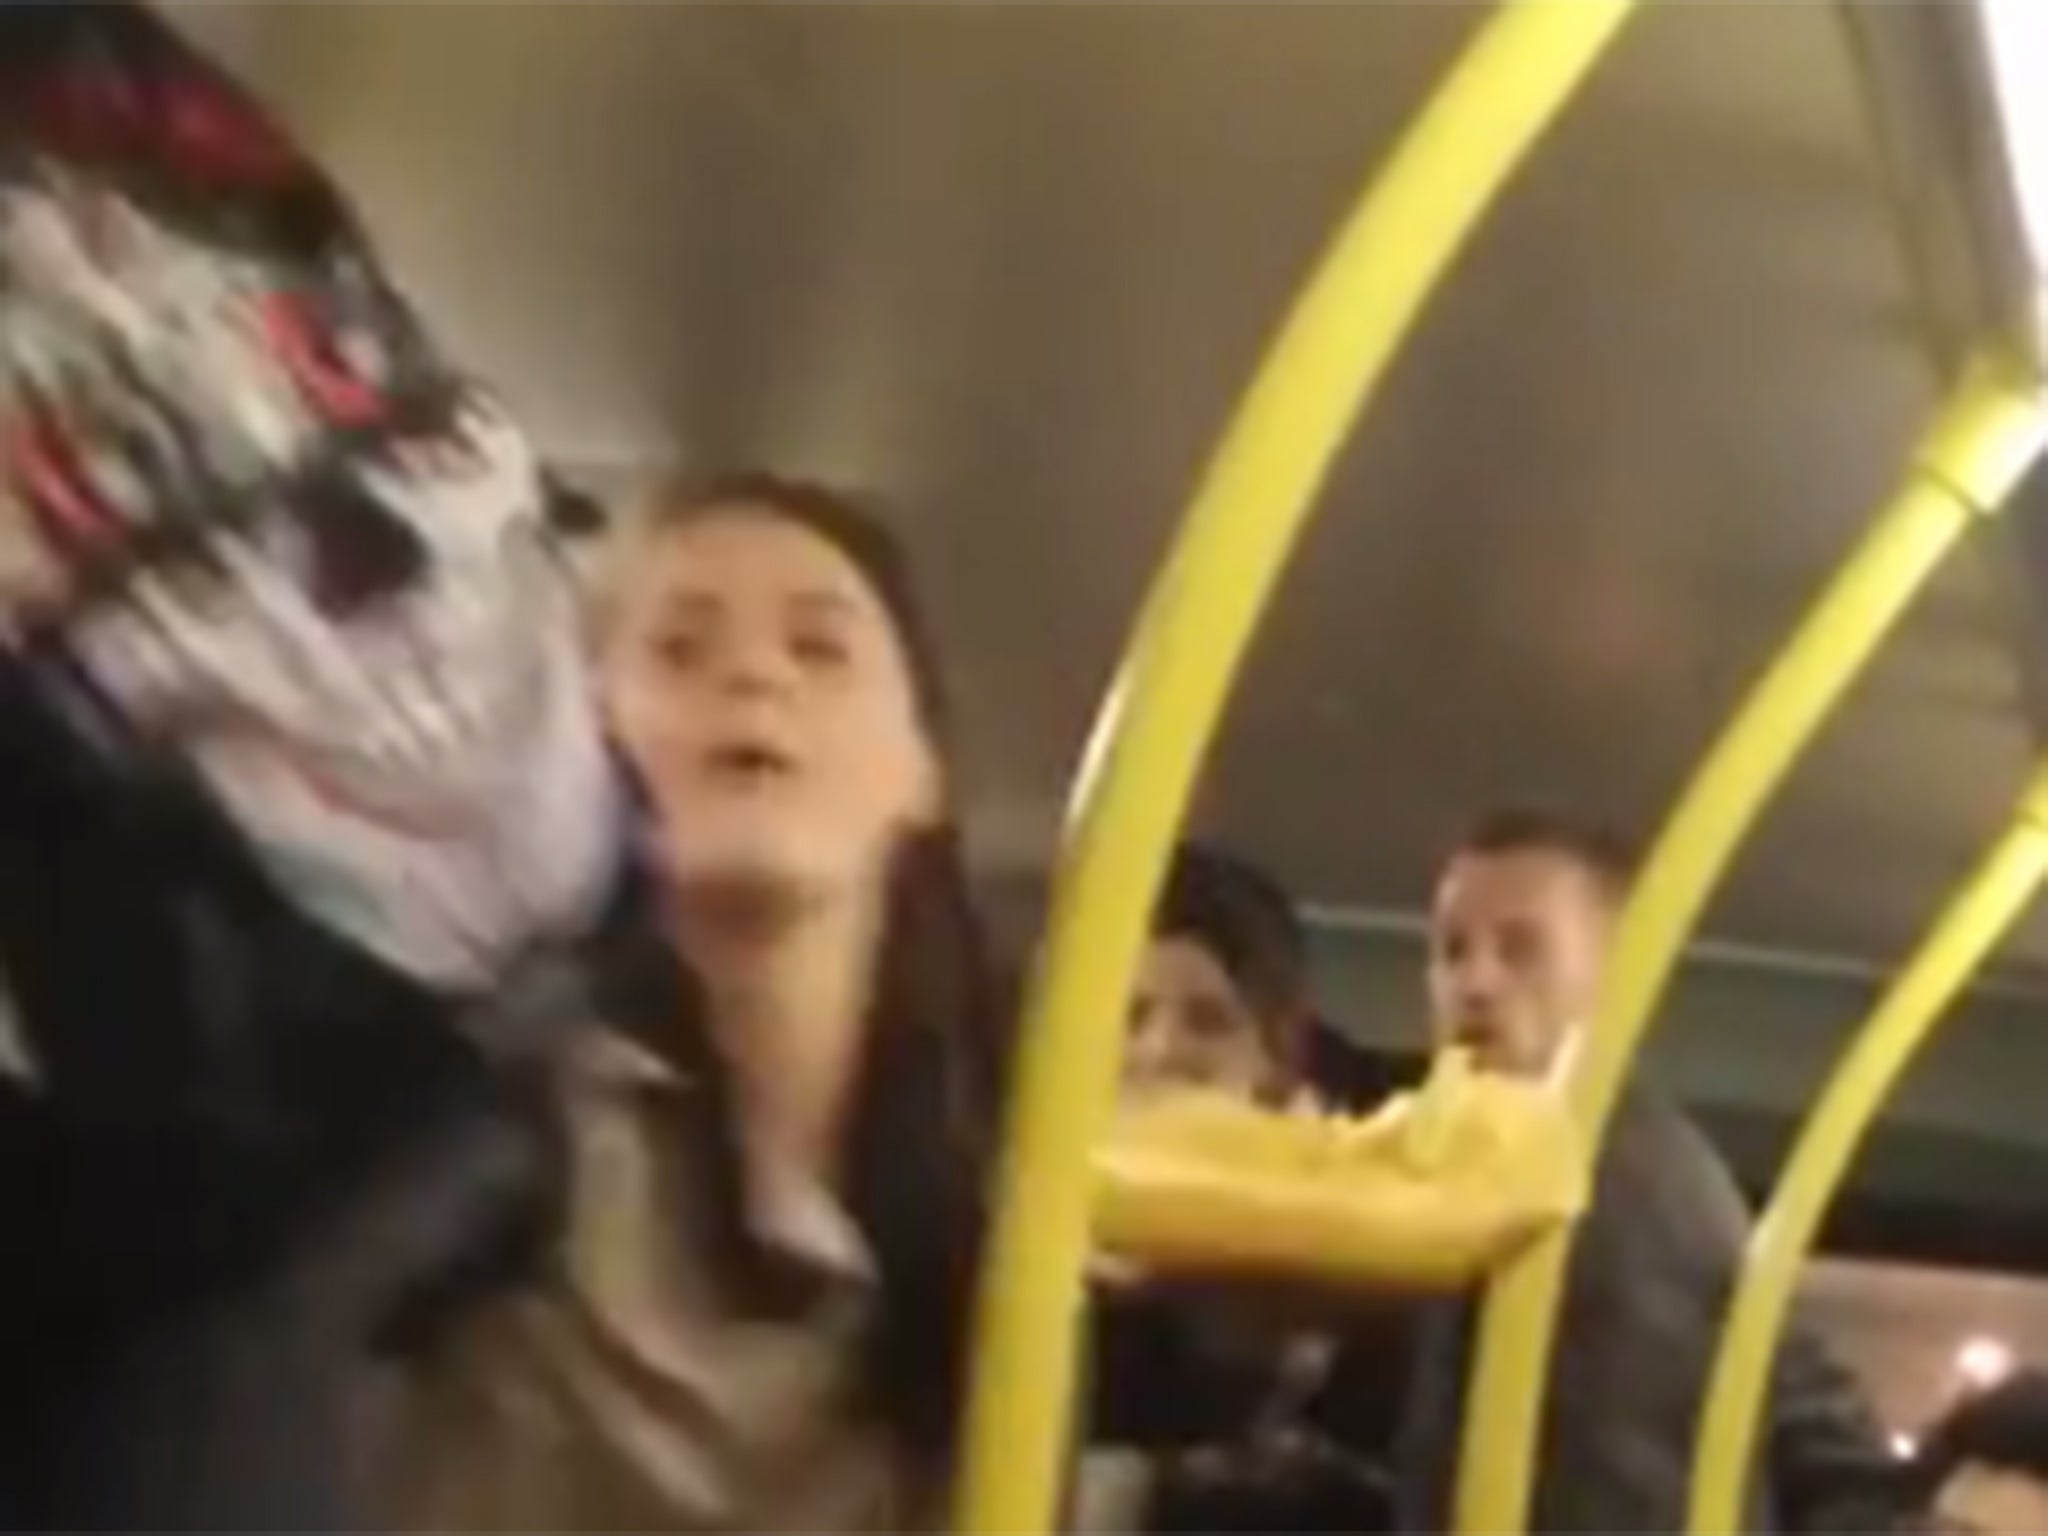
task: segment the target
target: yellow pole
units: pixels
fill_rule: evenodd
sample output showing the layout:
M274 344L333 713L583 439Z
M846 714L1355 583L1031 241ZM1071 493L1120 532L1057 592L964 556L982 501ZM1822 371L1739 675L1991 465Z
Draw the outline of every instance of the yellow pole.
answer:
M1597 1147L1630 1062L1699 913L1762 804L1891 625L1975 514L1994 511L2039 451L2044 430L2039 400L1998 368L1986 362L1973 369L1919 446L1908 482L1843 565L1704 759L1655 845L1619 924L1612 966L1569 1087L1590 1145ZM1540 1242L1497 1279L1486 1300L1468 1396L1456 1502L1456 1526L1465 1536L1503 1536L1526 1528L1545 1377L1572 1240L1567 1232Z
M1633 0L1515 0L1489 19L1402 141L1297 301L1213 457L1175 547L1152 588L1081 765L1043 958L1028 1003L977 1326L977 1357L957 1515L962 1530L985 1535L1048 1530L1066 1455L1090 1211L1089 1151L1110 1112L1128 992L1169 845L1248 637L1333 459L1469 231L1626 16Z
M1689 1528L1697 1536L1735 1535L1776 1348L1802 1267L1823 1216L1871 1122L1918 1050L1978 966L2048 879L2048 765L2038 769L2007 828L1961 886L1865 1024L1808 1118L1749 1248L1714 1369L1694 1465Z

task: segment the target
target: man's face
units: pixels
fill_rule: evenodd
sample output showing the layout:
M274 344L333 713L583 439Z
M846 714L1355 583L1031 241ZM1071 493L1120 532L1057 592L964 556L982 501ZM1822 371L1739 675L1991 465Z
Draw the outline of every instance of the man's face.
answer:
M1611 907L1596 876L1568 854L1544 848L1496 853L1464 853L1453 857L1441 877L1433 907L1428 981L1435 1043L1467 1047L1489 1069L1523 1077L1546 1074L1564 1042L1588 1021L1595 1000L1611 929Z
M1212 951L1186 936L1155 938L1142 960L1132 1000L1124 1076L1126 1092L1143 1093L1165 1087L1200 1087L1257 1099L1271 1093L1279 1080L1280 1065L1258 1016Z

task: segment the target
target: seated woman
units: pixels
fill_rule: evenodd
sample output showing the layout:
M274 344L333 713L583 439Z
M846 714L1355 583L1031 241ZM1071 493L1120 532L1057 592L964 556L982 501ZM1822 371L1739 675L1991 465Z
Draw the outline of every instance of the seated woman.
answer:
M901 557L877 524L822 489L748 476L662 497L632 536L602 628L600 674L610 724L646 807L641 914L600 965L599 1018L565 1049L556 1071L563 1171L560 1221L537 1279L469 1309L441 1331L392 1428L398 1520L414 1529L854 1531L913 1528L931 1519L946 1466L989 1111L991 1019L949 808L943 693Z
M1244 863L1202 847L1187 845L1178 851L1169 872L1132 998L1125 1061L1125 1090L1139 1094L1173 1086L1210 1088L1268 1102L1282 1096L1294 1083L1300 1046L1308 1021L1302 939L1290 903L1268 879Z
M1087 1459L1081 1485L1084 1519L1099 1524L1137 1523L1153 1531L1385 1529L1389 1513L1377 1459L1390 1436L1402 1356L1398 1331L1377 1328L1364 1308L1341 1342L1327 1332L1287 1326L1248 1298L1190 1294L1111 1278L1097 1293L1092 1437L1103 1450ZM1304 1088L1304 1040L1311 1026L1302 935L1286 896L1258 871L1220 853L1191 845L1179 850L1168 877L1133 996L1124 1077L1127 1095L1195 1086L1277 1103Z

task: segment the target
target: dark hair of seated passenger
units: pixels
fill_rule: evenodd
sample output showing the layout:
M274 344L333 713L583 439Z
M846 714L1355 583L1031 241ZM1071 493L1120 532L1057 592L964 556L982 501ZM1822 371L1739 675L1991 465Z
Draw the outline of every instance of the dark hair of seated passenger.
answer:
M1916 1480L1930 1499L1952 1475L1971 1465L2024 1474L2048 1485L2048 1373L2027 1369L1990 1388L1964 1398L1926 1433L1913 1465Z
M1299 1042L1295 1037L1308 1021L1305 941L1294 907L1277 883L1246 861L1196 842L1186 842L1176 852L1154 914L1153 933L1159 939L1187 939L1210 952L1259 1021L1278 1057L1291 1068L1297 1064Z
M881 1281L874 1385L884 1407L919 1449L934 1455L948 1451L965 1367L965 1334L980 1233L982 1186L989 1157L1003 1030L993 974L956 830L945 824L904 836L890 864L882 940L845 1156L842 1199L872 1249ZM947 702L935 651L903 552L887 527L849 499L821 486L750 471L672 487L653 502L646 531L654 536L720 517L758 517L808 530L843 555L871 589L897 633L912 682L918 719L945 771L950 769ZM810 1295L809 1278L754 1240L743 1219L741 1166L727 1076L716 1057L699 987L652 923L632 922L608 972L607 1018L689 1053L716 1106L711 1164L717 1171L722 1254L735 1300L777 1311L800 1311ZM651 903L651 884L643 870L627 900L643 913Z
M1510 805L1491 808L1470 822L1450 851L1451 855L1503 856L1526 853L1550 853L1571 861L1593 877L1604 895L1617 905L1624 898L1637 873L1638 857L1635 848L1619 832L1597 821L1535 806Z

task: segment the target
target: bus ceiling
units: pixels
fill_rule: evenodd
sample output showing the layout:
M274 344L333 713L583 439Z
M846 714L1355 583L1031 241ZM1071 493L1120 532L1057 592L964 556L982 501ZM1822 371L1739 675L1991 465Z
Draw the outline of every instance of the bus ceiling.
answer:
M773 462L880 492L910 524L956 643L977 840L998 864L1041 864L1104 671L1193 476L1268 332L1347 199L1488 9L1482 6L292 6L174 2L168 8L264 88L357 193L401 274L572 474L603 490L662 460ZM1566 797L1649 827L1736 694L1880 498L1967 335L2028 337L2034 289L1982 34L1964 6L1806 3L1648 6L1475 242L1340 468L1236 697L1202 814L1325 904L1412 909L1441 840L1472 805L1508 794ZM1877 957L1904 945L1960 852L2001 815L2048 719L2034 559L1956 561L1796 780L1716 912L1722 937ZM1985 548L2013 551L2048 519L2037 491ZM1827 852L1851 846L1894 879L1858 880ZM2048 925L2033 924L2017 948L2048 967Z

